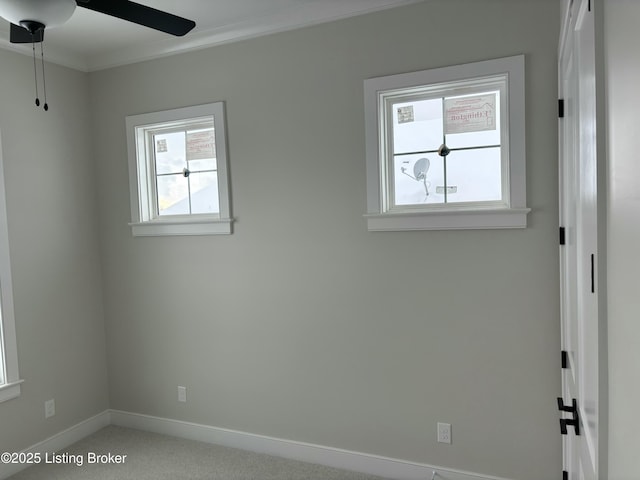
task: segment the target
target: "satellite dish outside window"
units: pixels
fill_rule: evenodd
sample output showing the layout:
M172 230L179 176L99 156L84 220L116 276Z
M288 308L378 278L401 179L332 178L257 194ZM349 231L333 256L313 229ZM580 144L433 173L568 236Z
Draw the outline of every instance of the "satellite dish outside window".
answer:
M401 172L417 181L422 181L424 185L426 198L429 196L429 192L427 180L427 173L430 167L430 160L425 157L419 159L414 163L413 170L413 176L406 172L406 167L401 167Z

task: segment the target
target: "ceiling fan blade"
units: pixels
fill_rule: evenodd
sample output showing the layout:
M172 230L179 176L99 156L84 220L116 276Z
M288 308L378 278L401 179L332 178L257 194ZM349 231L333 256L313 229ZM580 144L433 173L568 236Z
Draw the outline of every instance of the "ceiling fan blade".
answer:
M38 31L33 35L25 28L21 26L10 23L10 43L38 43L43 41L44 33L44 29Z
M192 30L196 25L194 21L187 19L140 4L125 0L77 0L77 5L94 11L102 13L134 23L177 36L182 36Z

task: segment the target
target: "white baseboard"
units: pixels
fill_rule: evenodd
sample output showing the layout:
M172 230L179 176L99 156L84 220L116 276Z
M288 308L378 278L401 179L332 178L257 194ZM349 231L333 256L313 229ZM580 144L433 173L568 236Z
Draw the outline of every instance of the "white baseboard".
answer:
M507 480L507 479L450 469L385 457L276 438L198 424L127 412L110 410L112 425L131 428L214 444L226 446L301 461L399 480Z
M61 450L111 424L111 414L108 410L81 422L61 432L22 451L21 453L35 453L56 452ZM30 465L0 463L0 480L3 480L28 467Z
M23 453L34 453L57 452L109 425L114 425L251 451L306 462L399 480L508 480L508 479L457 470L324 446L282 439L187 422L115 410L107 410L24 450ZM0 464L0 480L6 479L10 476L26 468L29 465Z

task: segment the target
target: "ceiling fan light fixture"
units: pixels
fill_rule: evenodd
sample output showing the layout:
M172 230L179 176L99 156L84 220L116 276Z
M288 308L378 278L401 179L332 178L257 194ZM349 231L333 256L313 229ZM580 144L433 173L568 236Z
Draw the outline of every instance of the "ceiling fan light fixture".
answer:
M63 24L71 17L76 7L76 0L0 0L0 16L12 23L16 25L21 25L21 22L28 21L37 22L47 27L51 27Z

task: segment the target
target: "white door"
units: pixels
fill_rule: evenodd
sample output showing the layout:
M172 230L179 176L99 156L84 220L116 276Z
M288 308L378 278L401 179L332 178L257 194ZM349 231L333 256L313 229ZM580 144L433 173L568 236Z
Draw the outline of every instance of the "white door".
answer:
M565 115L559 120L560 158L560 222L565 244L560 246L562 341L562 348L566 355L566 364L562 374L562 396L558 404L562 430L566 430L563 442L564 469L570 480L597 480L599 476L599 368L600 364L598 342L599 319L598 250L598 179L595 46L593 0L565 0L564 5L564 23L561 36L559 66L559 87Z

